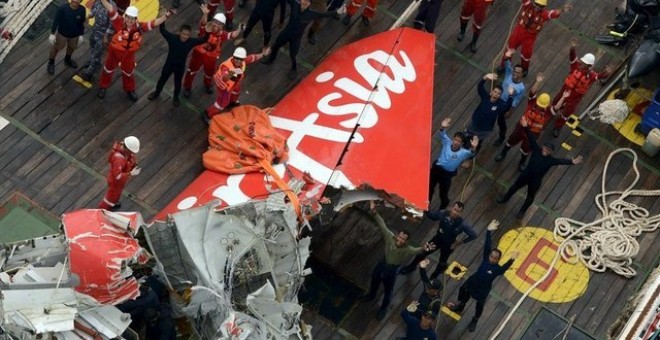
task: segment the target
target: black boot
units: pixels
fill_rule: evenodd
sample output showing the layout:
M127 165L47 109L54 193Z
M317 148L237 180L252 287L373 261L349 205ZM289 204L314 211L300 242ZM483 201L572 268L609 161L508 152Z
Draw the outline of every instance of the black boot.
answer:
M70 55L66 55L65 58L64 63L69 67L73 68L77 68L78 66L76 62L72 59Z
M504 147L498 155L496 156L495 161L497 162L501 162L506 156L511 147L507 145L504 146Z
M156 91L155 91L150 94L149 93L148 100L152 101L158 98L160 94Z
M497 140L493 143L493 146L499 147L500 146L504 143L505 137L504 135L500 135Z
M527 155L522 155L520 160L518 169L521 173L522 172L526 169L525 164L527 159Z
M351 21L351 15L350 17L347 13L342 20L341 22L345 25L349 25Z
M461 302L458 303L448 308L455 313L460 314L462 313L465 307L465 303Z
M496 203L501 204L508 202L510 198L507 194L505 194L500 196L496 199Z
M50 75L54 75L55 72L54 59L49 59L47 66L47 71Z
M272 64L275 60L275 56L274 58L272 52L271 55L268 57L261 59L261 63L265 65L267 65Z
M467 328L469 332L473 332L475 331L478 320L478 318L474 317L473 317Z
M476 44L480 34L474 33L472 39L472 40L469 46L471 52L474 53L477 51L477 46Z
M460 31L456 38L457 38L458 42L463 41L467 26L467 22L465 23L461 23L460 26Z

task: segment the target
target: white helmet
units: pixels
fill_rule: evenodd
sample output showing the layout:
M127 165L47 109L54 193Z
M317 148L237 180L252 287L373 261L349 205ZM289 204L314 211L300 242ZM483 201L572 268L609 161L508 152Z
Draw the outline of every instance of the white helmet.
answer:
M138 138L134 136L129 136L125 138L123 142L127 149L133 153L137 154L139 152L140 146L140 142Z
M584 55L580 60L582 63L593 66L595 63L595 57L593 54L589 53L588 53Z
M225 14L221 13L218 13L214 15L213 20L217 21L223 24L227 23L226 22L226 18Z
M132 18L137 18L138 16L138 8L134 6L131 6L127 7L124 13L127 16L134 17Z
M234 50L233 57L241 59L245 59L247 57L247 53L244 47L238 47Z

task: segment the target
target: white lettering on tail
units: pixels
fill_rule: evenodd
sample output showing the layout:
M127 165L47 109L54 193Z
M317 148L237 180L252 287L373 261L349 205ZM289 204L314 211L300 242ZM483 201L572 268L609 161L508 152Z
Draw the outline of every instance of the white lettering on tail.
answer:
M416 81L416 72L411 60L404 51L399 51L400 62L397 57L381 50L377 50L372 52L358 56L353 63L354 68L363 79L351 79L347 77L340 77L332 83L336 90L326 94L318 99L315 107L319 112L312 112L300 120L271 115L270 119L275 128L292 132L288 139L289 153L288 164L302 172L308 172L318 182L351 189L355 187L347 176L341 170L335 170L336 164L325 165L313 157L302 152L298 147L306 136L320 140L345 145L350 139L356 124L360 124L360 128L373 128L379 121L378 109L389 110L393 104L389 93L402 94L406 89L406 82ZM242 203L251 199L239 188L245 174L228 176L227 185L219 187L213 192L213 196L221 199L228 205ZM321 114L345 117L339 124L343 129L315 124ZM327 71L319 74L314 80L318 83L325 83L335 78L335 72ZM352 143L365 143L365 138L357 130L353 136ZM345 98L354 98L354 102L336 105L332 103ZM366 82L367 88L358 82ZM264 183L269 180L264 176Z

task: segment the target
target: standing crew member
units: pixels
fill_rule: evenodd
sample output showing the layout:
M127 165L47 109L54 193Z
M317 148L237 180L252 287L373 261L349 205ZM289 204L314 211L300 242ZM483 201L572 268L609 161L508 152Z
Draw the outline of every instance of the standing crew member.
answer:
M458 167L466 160L474 156L480 139L475 135L471 141L471 150L464 149L463 145L465 137L463 133L459 132L454 134L453 140L449 138L445 130L451 123L451 118L446 118L441 122L440 135L442 145L440 153L430 170L429 193L429 204L431 203L433 195L435 191L435 187L439 185L439 193L441 201L440 205L440 209L446 208L450 201L448 195L452 179L457 173Z
M99 208L114 211L121 207L119 200L123 190L131 177L139 175L141 170L137 165L136 155L139 151L140 147L140 141L135 136L128 136L122 142L116 141L108 155L108 162L110 166L110 171L107 177L108 191L99 205Z
M421 317L417 317L414 313L418 311L414 301L405 309L400 314L406 326L406 335L405 339L413 339L436 340L437 338L434 329L437 313L429 310L421 312Z
M502 87L507 89L511 86L514 90L513 100L511 109L503 115L499 116L497 121L499 130L499 138L495 141L494 146L501 146L505 139L507 130L506 121L512 114L515 108L517 108L524 98L525 90L525 86L522 80L523 69L521 65L518 64L512 67L510 58L513 52L506 51L505 54L505 68L504 72L505 74L503 84L502 82ZM508 91L504 91L500 98L506 102L510 97Z
M209 95L213 93L212 81L213 75L216 70L216 64L221 52L221 47L222 43L230 39L234 39L240 34L240 30L230 32L225 30L226 17L223 13L218 13L213 16L213 20L207 26L207 19L209 11L206 6L200 22L199 38L202 38L208 34L209 36L205 43L193 49L193 50L183 84L184 89L183 96L189 98L191 94L192 84L196 75L203 66L204 73L204 83L206 91Z
M47 70L49 74L53 75L55 71L54 62L57 55L60 50L66 47L66 52L64 64L72 68L78 68L77 64L72 58L72 54L79 44L82 44L83 40L85 15L85 8L80 5L80 0L72 0L67 4L63 4L59 6L54 20L51 27L51 33L49 37L49 41L52 46L49 55L49 60L47 66Z
M106 0L101 0L108 13L114 29L116 33L113 36L108 49L108 55L106 59L100 79L98 97L102 99L105 97L106 90L110 85L115 68L120 65L122 73L123 89L131 100L136 102L138 99L135 89L136 86L134 77L135 61L135 54L142 44L142 37L144 33L155 28L166 20L170 16L175 13L174 10L168 10L166 14L154 20L147 22L138 22L138 9L133 6L129 6L126 10L124 16L120 16L116 9Z
M529 93L528 98L528 104L525 112L514 130L509 137L505 145L499 154L495 158L495 162L501 162L506 156L511 147L521 142L521 151L522 155L519 164L519 171L523 171L525 167L525 162L531 151L530 144L522 124L527 124L531 133L535 138L539 137L541 132L552 116L556 114L556 110L563 105L564 98L571 94L565 91L561 100L554 106L550 108L550 97L547 93L543 93L537 97L536 92L544 78L540 72L536 77L536 81Z
M498 85L493 86L491 92L487 92L485 88L486 84L486 80L494 81L498 78L496 73L485 74L477 86L477 90L480 98L480 102L473 112L470 124L467 130L469 135L474 135L478 136L480 143L487 138L494 128L496 121L504 117L505 114L511 110L515 91L513 87L509 86L507 90L508 97L507 100L502 100L503 90L502 86ZM479 143L476 150L478 152L482 144Z
M518 252L513 252L510 259L503 265L499 266L499 261L503 253L498 249L492 249L491 242L492 236L492 232L497 229L499 222L493 219L487 227L486 237L483 254L482 261L476 272L470 276L460 288L458 297L459 303L457 304L450 303L449 309L461 315L467 302L472 298L476 300L476 307L475 314L468 326L469 332L474 332L479 318L482 314L486 300L492 287L493 281L499 276L504 274L514 262L518 255Z
M463 41L464 37L470 17L473 17L472 29L473 33L471 42L469 46L472 53L476 52L477 48L476 44L487 17L488 6L492 4L494 0L465 0L460 15L460 30L457 36L458 42Z
M521 47L521 65L523 68L523 78L527 75L536 39L546 21L558 18L562 12L562 9L550 10L545 9L548 0L522 0L522 5L517 25L515 27L508 40L508 49L513 53L519 47ZM572 3L566 3L563 8L563 12L568 12L572 7ZM503 70L505 60L503 58L498 74Z
M105 8L100 0L95 0L87 19L94 18L94 25L91 29L90 38L90 58L80 71L73 76L73 80L81 84L86 87L91 88L94 75L98 73L101 68L108 39L108 31L110 28L110 22L108 12ZM110 0L108 1L113 5L115 3Z
M417 15L414 20L413 24L413 28L424 31L430 33L434 33L438 17L439 17L442 1L443 0L421 0Z
M299 50L303 34L308 25L315 19L332 16L336 12L330 12L320 13L315 11L310 8L311 3L310 0L301 0L299 5L296 0L288 0L291 6L291 14L288 22L285 28L277 36L271 49L272 53L270 54L269 58L262 61L263 64L270 64L274 62L277 56L279 49L287 43L289 44L289 51L291 63L291 70L288 75L289 79L294 79L297 74L297 54Z
M270 52L267 47L262 53L247 55L246 50L242 47L237 47L234 51L233 56L224 61L220 66L213 78L216 86L216 101L205 110L200 113L205 123L209 124L210 120L213 116L222 112L230 105L239 105L238 99L240 94L240 82L244 79L245 75L246 66L262 58Z
M452 252L459 246L469 242L477 238L477 235L472 226L465 222L460 215L465 205L461 202L455 202L451 208L438 212L426 212L426 216L433 221L438 221L438 227L436 235L428 242L435 244L437 248L431 251L425 252L415 257L411 263L400 270L401 274L405 275L413 271L418 263L437 250L441 251L437 267L431 275L431 279L436 279L439 275L445 271L448 266L448 259ZM457 241L458 236L463 233L467 236Z
M561 108L561 116L557 117L554 125L553 136L558 137L562 128L570 116L574 114L579 103L594 82L607 78L611 73L613 69L610 65L606 66L604 72L598 73L592 69L596 61L596 57L590 53L585 54L582 58L578 59L576 53L577 39L573 38L571 41L571 45L569 53L570 69L569 75L565 78L563 86L559 93L555 97L553 101L553 105L557 103L561 98L561 94L566 91L570 91L571 95L565 99L564 104Z
M281 10L284 10L286 6L286 0L260 0L257 1L253 10L252 11L245 28L242 34L242 38L237 39L234 43L235 46L241 45L248 37L252 30L259 21L261 21L264 34L263 41L263 47L265 48L270 42L272 34L272 25L276 8L279 3Z
M424 247L419 247L415 248L407 244L409 236L409 233L405 231L399 231L396 235L390 231L382 218L377 212L375 208L375 204L372 200L370 203L370 215L379 228L384 240L385 252L384 258L380 260L372 272L369 292L361 297L361 301L370 301L375 299L379 287L382 281L384 292L383 300L377 315L377 320L381 320L385 317L391 298L394 288L399 266L408 261L410 257L420 254L424 251L431 251L436 247L431 243L426 243Z
M346 7L346 14L342 21L343 24L346 25L350 24L351 18L366 1L366 5L364 9L361 18L363 26L367 26L370 24L370 20L375 16L376 8L378 5L378 0L348 0L348 4Z
M191 28L189 25L182 25L178 35L171 33L165 28L165 24L160 24L159 29L168 44L168 52L166 60L161 72L160 78L158 79L155 91L150 94L148 100L154 100L158 98L165 84L171 75L174 74L174 80L173 105L177 108L180 104L179 95L181 88L181 82L185 69L186 60L189 53L192 48L203 43L205 39L197 38L190 38ZM204 11L206 10L204 5L201 5Z
M413 312L417 317L421 317L422 315L421 311L430 311L437 315L440 310L442 302L442 298L441 294L443 289L442 281L438 279L429 279L427 272L427 268L430 263L430 259L424 259L419 264L419 270L420 278L423 284L423 289L417 301L418 310L422 310L418 313Z
M554 150L554 146L550 143L546 143L541 147L536 140L536 136L533 135L528 126L525 120L522 125L530 143L532 151L529 164L523 172L519 175L514 183L505 194L496 200L499 204L507 202L518 190L527 185L527 196L522 206L516 216L519 220L523 218L528 208L532 204L536 194L541 186L543 178L550 168L557 165L577 165L583 161L582 156L578 156L572 159L559 159L550 156Z
M226 21L227 22L223 23L226 30L231 31L233 27L234 10L235 6L235 0L208 0L209 16L214 16L221 1L223 2L225 11L224 13L226 17Z

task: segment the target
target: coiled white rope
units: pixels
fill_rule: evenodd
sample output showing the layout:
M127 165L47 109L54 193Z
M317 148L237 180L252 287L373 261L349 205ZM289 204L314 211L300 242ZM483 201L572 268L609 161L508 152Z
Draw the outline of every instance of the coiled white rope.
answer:
M9 0L3 7L3 11L10 15L5 17L2 23L2 29L10 32L13 36L13 40L0 39L0 64L10 51L18 42L25 33L39 16L44 9L49 5L51 1L29 0Z
M620 123L624 121L627 117L629 113L629 109L627 104L625 101L618 99L611 100L607 100L603 102L595 109L589 112L589 117L593 120L599 119L603 123L609 124Z
M555 255L545 274L528 289L518 301L498 328L491 336L491 340L496 339L527 296L549 276L560 257L571 263L581 262L590 269L597 272L603 272L609 269L620 275L629 278L636 275L636 271L631 267L633 259L639 252L639 244L635 238L645 232L651 232L657 230L660 226L660 213L652 216L648 210L625 200L634 197L641 197L660 196L660 189L646 190L633 190L639 180L640 174L637 165L638 155L630 148L620 148L609 154L605 165L601 185L601 193L595 197L596 204L603 217L589 223L585 223L565 217L556 218L555 223L554 236L556 240L561 242ZM626 152L632 154L633 158L632 168L635 173L635 178L629 186L622 191L606 191L608 167L613 157L617 154ZM617 196L611 203L606 202L610 196Z

